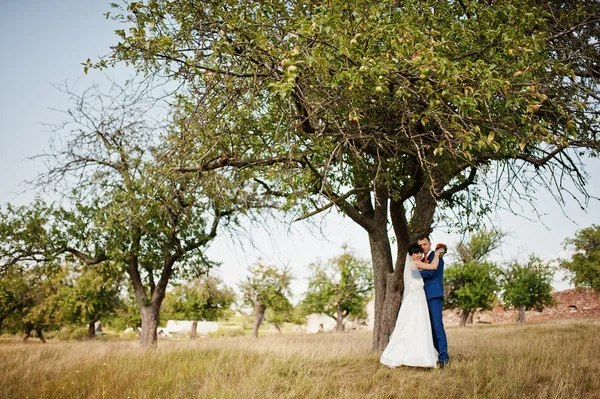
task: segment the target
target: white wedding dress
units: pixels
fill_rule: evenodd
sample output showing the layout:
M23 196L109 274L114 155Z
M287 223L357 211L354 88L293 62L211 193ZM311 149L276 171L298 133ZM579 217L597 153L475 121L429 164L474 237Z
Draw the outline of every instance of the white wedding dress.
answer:
M399 311L395 327L388 344L381 357L380 362L389 367L397 367L401 365L417 367L436 367L438 354L434 346L427 302L420 273L412 259L407 255L404 274L404 283L405 287L401 307Z

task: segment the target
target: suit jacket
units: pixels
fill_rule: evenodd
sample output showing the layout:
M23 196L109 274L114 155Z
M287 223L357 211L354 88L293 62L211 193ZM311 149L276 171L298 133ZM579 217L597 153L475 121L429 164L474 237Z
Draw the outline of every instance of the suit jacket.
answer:
M434 298L444 298L444 293L443 278L444 262L442 258L440 258L437 269L435 270L426 270L420 269L421 276L423 280L424 284L424 288L427 300ZM434 254L433 250L427 258L430 264L433 260Z

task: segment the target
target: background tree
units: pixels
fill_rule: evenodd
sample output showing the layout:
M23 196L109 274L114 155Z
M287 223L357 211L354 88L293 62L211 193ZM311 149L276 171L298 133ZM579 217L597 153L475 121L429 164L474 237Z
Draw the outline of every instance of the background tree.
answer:
M216 176L208 173L196 175L174 173L172 169L182 165L181 155L171 153L163 134L176 130L167 120L160 122L147 116L157 100L144 86L132 84L123 89L115 87L107 95L92 87L81 95L70 93L75 107L67 112L71 119L57 129L57 138L48 157L49 169L39 180L42 187L59 190L68 206L51 206L40 200L28 207L10 208L2 228L2 264L7 267L19 261L39 261L71 254L89 267L108 261L119 266L128 276L139 308L142 324L140 342L143 347L156 346L160 307L171 277L194 277L203 274L212 264L202 255L202 251L216 235L219 225L233 213L252 205L252 193L236 188L226 175ZM73 190L70 182L77 182Z
M311 273L308 283L308 288L302 303L303 308L307 314L313 313L324 314L336 320L336 332L342 332L344 328L344 320L349 316L360 316L364 314L366 305L371 298L373 286L372 266L368 262L359 258L345 247L344 252L340 255L325 262L315 262L310 265Z
M593 288L596 293L600 293L600 226L596 225L590 227L578 230L575 234L575 237L565 240L565 249L572 249L574 252L570 260L561 260L559 265L573 274L572 282L577 286Z
M536 309L541 312L544 306L548 306L555 305L555 299L551 296L552 288L551 284L553 273L550 267L534 256L531 256L525 265L514 263L505 271L502 298L506 306L518 309L518 321L521 325L525 324L525 310Z
M121 284L123 279L122 270L106 262L104 265L92 267L77 266L72 264L66 266L68 273L59 288L58 293L60 309L60 317L64 323L75 324L86 324L88 328L88 339L95 339L95 323L99 321L106 322L122 305L120 296Z
M197 325L198 320L215 321L229 314L230 308L235 300L235 292L224 284L221 280L215 277L204 276L191 282L175 286L172 291L167 293L165 300L166 310L170 317L179 320L193 320L190 338L194 339L196 337Z
M36 332L39 339L44 343L47 343L42 331L55 330L61 325L60 312L59 290L64 273L60 267L49 265L44 266L25 271L24 277L27 284L27 294L21 297L21 303L18 309L14 314L19 328L24 331L23 342L26 343L30 337L32 330Z
M182 134L171 138L190 161L178 170L193 174L218 168L236 169L255 174L246 180L249 191L260 187L266 196L286 196L288 206L308 217L335 206L368 232L375 283L375 323L372 349L384 349L394 326L401 300L404 254L417 236L431 232L434 220L452 218L452 226L474 228L482 215L501 203L514 210L514 200L530 201L537 185L551 191L562 204L561 187L569 179L585 198L586 179L579 154L598 154L598 51L596 35L600 8L596 2L480 1L329 1L327 8L308 1L214 1L197 8L193 1L151 1L118 4L115 18L133 26L116 32L121 37L110 55L96 63L89 61L86 67L104 67L121 62L133 64L140 72L176 80L180 96ZM390 223L398 246L395 264L388 229Z
M501 272L495 263L486 261L492 251L500 247L505 234L494 230L480 230L472 234L468 242L462 241L457 245L456 252L458 262L450 265L445 271L444 275L445 297L445 307L451 309L457 308L461 310L459 325L464 327L477 309L490 310L497 298L496 293L500 290L499 279Z
M276 322L281 322L281 312L291 311L292 307L289 297L291 294L290 290L291 276L288 268L278 268L272 265L267 265L260 262L251 266L248 270L248 276L245 281L241 282L239 285L245 303L253 308L254 316L253 333L253 337L257 338L259 328L265 318L265 314L268 308L275 313L271 315Z
M1 334L4 321L16 312L20 311L24 300L30 293L30 288L24 274L23 268L19 265L15 265L15 267L9 269L4 272L0 273L0 332Z

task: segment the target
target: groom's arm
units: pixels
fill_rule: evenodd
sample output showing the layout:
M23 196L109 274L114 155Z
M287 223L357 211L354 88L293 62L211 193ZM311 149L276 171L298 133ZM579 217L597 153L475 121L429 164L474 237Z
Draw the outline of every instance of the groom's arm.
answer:
M434 277L437 270L428 270L420 269L421 277L424 279L432 278Z

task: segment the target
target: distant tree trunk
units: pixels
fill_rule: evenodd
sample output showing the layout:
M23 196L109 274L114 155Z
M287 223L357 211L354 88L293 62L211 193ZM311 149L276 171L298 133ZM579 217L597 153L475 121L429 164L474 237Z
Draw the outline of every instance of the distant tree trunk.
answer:
M95 337L95 322L93 321L88 324L88 332L87 336L88 340L93 340Z
M459 321L459 327L465 327L471 312L467 309L463 309L461 312L461 313Z
M24 343L27 343L31 333L32 329L32 328L26 326L25 329L24 335L22 339L23 344Z
M338 303L336 306L336 318L335 316L336 322L336 333L342 333L344 330L344 317L343 312L340 305Z
M195 339L197 334L197 326L198 322L199 321L195 320L192 322L190 338L193 339Z
M44 336L41 328L37 328L35 329L39 339L40 339L43 344L47 343L47 342Z
M33 326L26 325L25 328L25 332L22 341L23 343L27 343L31 335L31 332L35 330L40 341L45 344L47 342L43 334L42 329L38 327L34 328Z
M472 325L473 325L474 310L471 310L469 313L466 323Z
M521 306L518 311L518 316L517 320L521 326L525 324L525 316L526 306Z
M279 334L279 335L283 335L280 327L278 323L272 323L274 327L275 327Z
M254 316L253 333L252 335L254 338L258 338L258 332L259 328L263 321L266 309L266 306L257 302L255 302L254 309Z
M149 348L156 347L157 343L157 329L159 322L159 308L151 304L152 305L141 307L140 312L141 313L142 327L140 337L140 343L142 347Z

